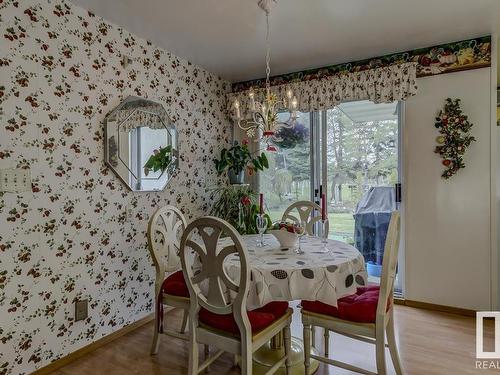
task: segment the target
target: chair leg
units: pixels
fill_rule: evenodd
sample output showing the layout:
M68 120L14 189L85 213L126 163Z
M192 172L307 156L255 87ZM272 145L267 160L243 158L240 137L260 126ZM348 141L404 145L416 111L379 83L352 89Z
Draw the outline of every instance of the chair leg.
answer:
M189 352L189 354L188 375L196 375L198 374L199 362L199 346L197 342L196 335L195 331L191 325L190 330L190 341L189 343L191 348Z
M387 339L390 352L393 364L397 375L402 375L403 371L401 365L395 338L394 319L393 312L391 311L388 324L386 328L387 334Z
M159 305L155 303L155 312L154 331L153 338L150 353L152 355L154 355L158 353L159 343L159 331L160 329L159 324L160 324L159 319Z
M376 340L375 344L376 348L376 352L377 374L380 375L385 375L387 374L385 354L385 329L384 324L378 324L376 328Z
M311 341L311 326L309 325L304 324L303 329L304 352L304 364L305 370L304 374L306 375L310 375L310 363Z
M287 357L285 363L285 374L287 375L291 375L291 334L290 325L288 325L283 329L284 345L284 350L285 354Z
M244 349L246 348L242 348L242 351L240 359L240 366L241 374L244 375L252 375L252 356L251 349L249 350Z
M187 323L189 314L188 310L184 310L183 314L183 318L181 326L181 331L180 331L183 335L186 331Z
M205 361L208 360L210 354L209 345L205 344L204 347L204 357ZM210 366L207 366L205 370L205 373L208 373L210 370Z
M316 346L316 328L315 326L311 326L311 346L315 348Z
M329 357L329 330L326 328L324 328L324 353L325 357Z

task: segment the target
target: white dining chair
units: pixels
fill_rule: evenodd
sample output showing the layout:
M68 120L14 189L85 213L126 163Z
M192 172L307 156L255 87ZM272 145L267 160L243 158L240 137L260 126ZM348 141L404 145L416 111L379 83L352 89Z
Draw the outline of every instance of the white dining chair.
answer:
M252 353L279 334L283 334L285 345L285 355L266 374L272 374L285 364L287 375L290 363L291 338L290 327L292 312L287 302L273 302L259 309L247 311L247 299L250 281L250 267L246 248L238 232L228 223L221 219L207 216L195 220L188 225L182 237L180 255L183 269L191 297L189 325L190 344L189 361L189 375L195 375L204 370L222 354L228 352L238 356L240 360L241 374L252 375ZM224 261L229 256L237 256L240 262L238 283L229 278L224 267ZM199 344L214 346L220 349L212 356L199 365ZM231 240L231 244L223 247L218 243L221 237Z
M305 230L308 235L314 235L314 225L321 220L321 207L317 204L313 202L309 201L297 201L289 206L285 211L282 217L282 221L291 220L296 223L305 222L306 226Z
M185 282L183 274L180 269L181 265L179 254L180 238L186 226L186 221L181 211L173 206L168 205L158 209L152 216L149 221L147 233L148 243L148 247L156 269L155 288L155 321L154 332L151 350L151 354L157 354L159 345L159 335L162 334L183 339L188 340L185 330L187 323L188 312L190 303L189 298L189 291ZM180 332L164 328L164 305L179 308L183 310L183 320Z
M374 344L376 348L376 355L377 373L381 375L387 374L385 349L388 345L396 373L400 375L403 373L396 344L394 324L394 306L393 295L398 255L400 232L400 212L394 211L391 216L385 244L382 273L380 286L370 286L358 289L355 295L349 296L339 299L337 308L317 301L302 301L302 316L305 350L305 374L309 375L310 363L311 358L328 364L364 374L377 374L372 372L356 366L328 358L328 338L325 336L325 357L310 354L311 339L310 334L312 326L319 326L342 335L355 339ZM388 344L384 344L386 335Z

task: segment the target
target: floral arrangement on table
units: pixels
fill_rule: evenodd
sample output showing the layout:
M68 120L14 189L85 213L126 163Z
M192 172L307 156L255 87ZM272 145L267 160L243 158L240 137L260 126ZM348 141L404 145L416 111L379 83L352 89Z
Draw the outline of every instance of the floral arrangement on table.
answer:
M171 146L169 145L165 147L160 147L159 149L155 149L150 157L144 166L144 172L147 177L150 171L156 172L159 170L164 171L170 164L172 160L171 151Z
M236 140L232 147L228 149L225 148L221 150L220 159L214 159L216 169L219 175L227 171L231 183L239 184L243 183L243 173L246 168L250 176L251 175L258 170L262 171L263 170L269 168L268 160L264 152L254 157L248 148L248 140L244 140L240 145Z
M272 224L271 230L277 230L286 231L292 233L296 233L296 225L294 222L286 221L277 221Z
M268 233L273 235L277 239L280 244L282 248L291 248L296 247L299 239L299 235L302 235L305 228L298 227L296 223L288 221L278 221L273 224Z
M296 123L293 127L282 127L276 132L275 136L275 140L272 142L277 146L283 149L292 149L301 144L308 142L309 138L309 129L305 125L300 123Z
M448 179L456 173L460 169L465 167L463 156L466 150L475 139L469 132L473 125L468 121L468 117L463 113L460 107L460 99L455 99L447 98L445 103L444 110L441 110L436 118L435 126L441 134L435 139L439 145L435 147L435 153L439 154L443 159L442 163L446 168L442 174L443 178Z

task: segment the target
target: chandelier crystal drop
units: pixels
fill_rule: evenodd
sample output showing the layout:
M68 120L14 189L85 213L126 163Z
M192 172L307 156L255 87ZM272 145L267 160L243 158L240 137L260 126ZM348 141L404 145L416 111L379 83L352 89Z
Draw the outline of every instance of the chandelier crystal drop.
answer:
M265 96L262 102L256 100L254 89L249 89L249 119L242 119L241 103L236 99L234 103L235 113L235 117L239 127L247 133L247 136L252 137L259 131L263 137L267 139L268 145L270 139L275 137L275 134L278 129L284 127L293 127L298 117L298 100L293 94L292 90L289 89L286 94L286 98L279 99L276 94L271 93L270 84L270 43L269 20L270 6L273 0L260 0L259 5L266 14L266 69ZM285 111L288 111L289 117L286 121L280 121L278 114Z

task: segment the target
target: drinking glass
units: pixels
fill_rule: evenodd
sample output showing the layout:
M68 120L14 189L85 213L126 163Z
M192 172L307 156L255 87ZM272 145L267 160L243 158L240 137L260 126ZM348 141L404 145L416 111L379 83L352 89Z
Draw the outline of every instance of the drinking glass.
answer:
M262 214L258 214L256 218L256 226L257 230L260 235L260 240L257 244L257 247L263 247L267 244L263 242L263 235L267 228L267 221L266 217Z
M304 252L301 247L301 240L304 235L305 235L306 231L306 222L304 221L299 221L301 222L296 222L294 225L294 232L298 235L299 239L298 244L298 248L296 251L297 254L304 254Z

